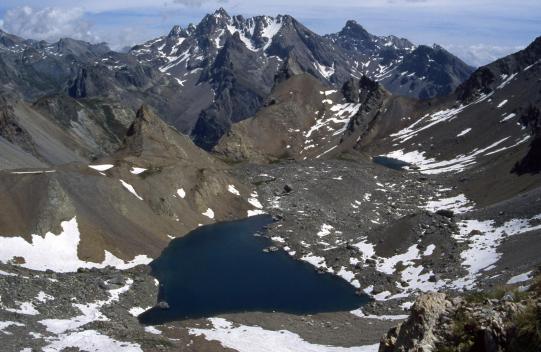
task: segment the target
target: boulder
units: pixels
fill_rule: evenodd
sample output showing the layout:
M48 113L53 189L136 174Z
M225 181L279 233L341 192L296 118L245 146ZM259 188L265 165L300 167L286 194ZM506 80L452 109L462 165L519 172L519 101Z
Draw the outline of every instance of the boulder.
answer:
M157 307L163 310L167 310L170 309L170 305L165 301L160 301L157 306L159 306Z
M454 212L451 210L445 209L441 209L436 211L436 214L443 216L447 218L453 218L454 216Z
M379 352L418 351L433 351L438 338L435 333L436 327L441 316L446 313L447 309L452 306L444 293L431 293L420 296L412 307L410 317L405 321L389 331L389 332L381 338Z

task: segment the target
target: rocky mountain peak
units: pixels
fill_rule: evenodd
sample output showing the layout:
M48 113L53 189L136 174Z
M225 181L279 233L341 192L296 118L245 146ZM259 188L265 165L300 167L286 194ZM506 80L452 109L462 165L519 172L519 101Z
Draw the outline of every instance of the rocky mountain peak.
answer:
M290 15L279 15L275 18L277 19L284 25L292 25L299 22L292 16Z
M192 23L190 23L187 28L187 31L190 35L194 33L196 29L196 26Z
M59 52L67 54L72 54L79 57L92 56L100 56L110 51L110 49L106 43L91 44L86 42L73 39L69 38L62 38L57 42L51 45Z
M223 7L221 7L215 11L212 16L218 18L230 18L230 16L227 12Z
M148 148L146 141L156 139L152 137L160 137L156 141L166 141L161 130L161 125L165 125L164 121L160 121L158 117L152 112L148 106L142 105L136 113L136 118L130 126L126 134L121 152L133 155L140 156Z
M179 37L184 36L183 33L185 33L184 29L179 25L174 25L172 29L170 31L168 35L168 37Z
M158 163L162 162L169 163L172 159L180 160L178 159L203 161L210 160L209 156L205 154L198 148L193 143L189 138L179 132L164 121L147 105L142 105L137 112L134 120L127 132L122 145L116 156L121 158L135 156L144 158Z
M361 40L370 40L372 39L372 35L363 27L354 20L348 20L345 25L339 33L340 36L345 36Z
M212 14L207 14L195 28L195 35L202 37L214 35L217 31L226 29L231 21L231 17L222 9L223 11L218 10Z
M0 29L0 45L2 45L8 47L18 44L24 41L23 39L8 33Z
M541 36L535 39L523 52L516 53L519 57L519 60L523 61L522 64L529 65L531 65L541 60ZM520 54L522 53L523 55Z

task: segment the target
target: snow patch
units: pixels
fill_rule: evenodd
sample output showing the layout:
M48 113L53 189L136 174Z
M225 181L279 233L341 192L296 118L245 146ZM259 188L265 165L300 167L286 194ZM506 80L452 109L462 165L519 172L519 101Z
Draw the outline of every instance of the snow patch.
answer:
M15 302L20 305L18 309L10 308L9 308L2 306L2 309L9 312L25 315L37 315L41 314L35 309L34 305L30 302Z
M89 165L88 167L97 171L104 172L102 171L106 171L114 167L114 165L110 164L105 164L101 165Z
M502 107L506 104L507 104L508 100L506 100L508 99L504 100L498 104L497 108L501 108Z
M136 175L138 175L148 170L145 168L135 167L131 167L133 168L129 171L133 174Z
M427 247L423 253L423 256L428 256L432 255L436 247L434 244L432 244L428 246Z
M418 167L420 172L426 174L437 174L449 172L460 173L470 166L475 165L477 161L477 157L486 156L493 154L492 150L510 138L511 137L506 137L498 141L497 141L486 147L481 149L476 148L471 152L467 154L462 154L457 156L453 159L437 161L433 158L427 158L424 156L425 152L414 151L408 152L404 152L404 150L397 150L384 155L385 157L397 159L414 165Z
M352 314L358 317L364 318L381 320L388 321L403 320L407 319L410 315L371 315L364 313L362 309L360 307L359 309L351 311L349 312Z
M26 325L23 324L18 322L8 321L0 321L0 332L1 332L6 335L12 335L12 333L5 331L8 328L12 326L22 327Z
M274 331L270 330L266 330L258 326L252 326L240 325L235 327L232 323L225 319L221 318L211 318L209 320L213 327L209 329L205 329L193 328L189 330L190 334L196 336L203 336L208 340L219 341L224 347L233 349L239 352L347 352L377 352L379 347L379 343L367 346L351 347L339 347L324 345L312 344L304 340L298 335L286 330Z
M253 206L258 209L262 209L263 207L258 198L259 197L257 192L253 192L250 196L251 198L248 199L248 202Z
M143 308L141 307L132 307L129 311L129 312L132 316L137 317L141 314L148 310L152 308L152 307Z
M40 302L43 303L47 303L45 302L51 301L55 299L53 296L49 295L42 291L40 291L36 297L35 299Z
M500 119L500 123L502 123L514 118L515 116L516 118L516 114L514 113L510 113L501 120Z
M506 284L510 285L527 281L531 279L533 271L530 271L528 272L514 276L509 279Z
M83 326L96 321L106 321L110 320L99 310L103 307L119 301L120 295L128 291L133 283L133 280L128 279L123 287L108 291L110 297L106 300L100 300L86 304L72 304L83 314L67 319L48 319L39 321L39 323L45 326L47 330L57 336L47 338L48 345L43 347L43 351L50 352L63 350L69 348L76 348L84 351L101 352L109 351L130 352L143 352L139 345L135 343L118 341L112 338L94 330L85 330Z
M156 328L152 326L145 326L144 331L145 329L145 332L156 335L161 335L162 333L161 331Z
M177 195L182 198L184 199L186 197L186 193L183 188L181 188L177 190Z
M319 63L320 62L315 61L313 64L314 66L323 77L327 79L330 79L331 76L334 75L335 71L335 64L333 63L331 67L326 66Z
M457 137L460 137L464 136L469 133L472 129L470 128L468 128L464 130L458 134L457 133Z
M108 266L113 266L119 269L127 269L139 265L150 263L153 260L145 255L140 255L136 257L130 262L126 262L116 257L108 251L105 251L105 260L101 263L95 263L83 261L78 258L77 250L80 240L80 234L75 216L73 219L61 223L62 231L59 235L48 232L44 237L37 235L31 235L32 240L28 243L23 237L0 237L0 261L5 263L9 261L14 257L22 257L26 261L20 266L30 269L44 271L48 269L58 272L75 272L79 268L102 268Z
M519 73L515 73L511 75L500 84L496 89L501 89L508 85L517 75Z
M495 264L501 258L501 254L497 250L504 238L524 233L541 229L541 214L528 219L512 219L504 223L500 226L496 226L495 221L491 220L480 221L478 220L464 220L458 223L460 231L453 237L457 240L462 242L467 241L469 248L461 253L462 264L469 273L466 277L455 280L454 286L462 288L472 288L479 273L483 270Z
M234 185L228 185L228 191L233 194L237 196L240 196L240 192L236 189Z
M454 197L444 198L437 200L428 201L428 203L420 208L433 212L444 209L447 210L452 210L453 212L458 214L465 213L474 209L471 201L467 199L463 193L459 195Z
M211 219L214 219L215 215L214 211L210 208L208 208L207 211L201 214Z
M144 352L139 345L134 343L117 341L94 330L86 330L84 331L74 332L64 336L59 340L54 341L47 346L43 347L43 351L47 352L62 351L68 348L76 348L82 351L103 352L111 351L120 352Z
M143 198L137 194L137 193L133 187L129 184L121 179L120 180L120 181L123 187L126 188L126 189L140 200L143 200Z
M266 214L265 211L259 210L248 210L247 213L247 217L250 217L259 215Z
M324 237L330 234L331 232L334 228L333 226L327 224L323 224L321 227L320 231L317 234L318 237Z

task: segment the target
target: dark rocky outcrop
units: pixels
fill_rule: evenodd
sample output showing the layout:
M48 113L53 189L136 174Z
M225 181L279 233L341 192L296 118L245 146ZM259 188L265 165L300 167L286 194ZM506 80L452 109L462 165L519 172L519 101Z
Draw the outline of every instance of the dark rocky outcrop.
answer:
M18 123L12 106L3 103L0 107L0 137L2 137L9 142L18 146L26 152L34 156L38 156L39 155L33 142L31 136L25 128Z
M516 164L512 171L520 175L521 174L529 173L534 174L541 172L541 113L539 108L532 105L527 109L525 113L521 118L522 123L528 126L531 130L534 138L530 144L530 148L526 156Z
M541 343L541 333L539 329L541 322L541 286L537 280L526 293L510 287L494 291L469 293L462 297L449 297L442 293L431 293L420 296L411 309L410 316L407 320L391 330L383 336L378 352L411 351L520 351L537 352Z
M505 57L478 69L463 83L457 87L455 94L460 101L467 103L472 101L481 94L487 94L495 90L504 80L512 75L520 72L529 66L537 64L541 57L541 36L534 41L528 47L514 54Z

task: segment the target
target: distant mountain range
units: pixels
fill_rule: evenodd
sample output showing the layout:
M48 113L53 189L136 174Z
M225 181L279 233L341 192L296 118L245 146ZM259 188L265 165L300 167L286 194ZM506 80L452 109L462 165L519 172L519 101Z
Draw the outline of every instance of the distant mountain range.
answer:
M267 101L268 95L277 83L295 74L307 73L323 83L339 88L352 77L360 78L365 75L379 82L392 93L424 99L449 94L475 70L440 47L416 46L406 39L391 36L379 37L371 34L354 21L349 21L339 33L321 36L311 31L291 16L259 16L247 19L241 16L231 16L223 8L205 16L199 24L183 28L176 26L166 35L133 47L127 54L112 52L103 44L95 45L66 38L52 44L41 41L26 40L0 31L0 82L2 89L16 92L29 100L49 94L63 93L75 98L108 97L136 109L144 102L153 107L168 122L184 133L192 136L196 144L206 149L211 149L232 124L254 115Z

